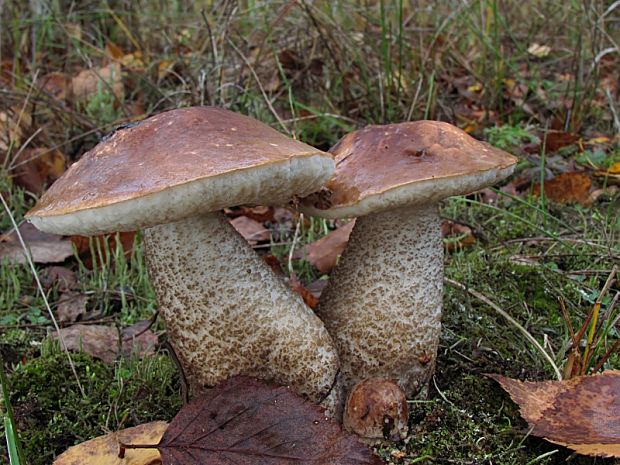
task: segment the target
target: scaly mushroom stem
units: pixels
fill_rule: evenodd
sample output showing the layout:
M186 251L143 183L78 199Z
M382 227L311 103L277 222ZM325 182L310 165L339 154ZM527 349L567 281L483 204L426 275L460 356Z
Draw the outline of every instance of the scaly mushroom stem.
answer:
M296 392L315 402L320 402L330 394L338 371L338 358L332 341L321 321L258 256L228 222L222 213L217 212L146 229L144 233L149 273L156 292L161 313L165 321L169 337L193 390L209 387L235 374L243 374L290 386ZM339 401L331 396L327 404Z
M358 218L347 246L320 300L318 313L335 342L340 359L344 385L347 392L356 383L366 378L394 378L407 395L414 395L427 385L434 367L441 325L443 260L443 250L437 204L428 206L404 207Z

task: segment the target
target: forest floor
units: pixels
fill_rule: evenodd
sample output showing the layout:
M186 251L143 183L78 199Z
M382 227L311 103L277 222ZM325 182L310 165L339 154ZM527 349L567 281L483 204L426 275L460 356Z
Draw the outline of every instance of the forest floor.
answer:
M180 376L166 341L166 333L145 268L139 232L94 239L37 234L22 218L44 191L71 164L117 126L169 109L193 105L219 105L255 117L292 136L327 151L345 133L366 125L424 119L444 120L520 158L515 174L498 187L443 201L445 275L443 328L435 374L426 399L410 399L410 435L401 443L381 443L374 447L386 462L397 464L612 464L618 461L578 455L534 436L509 396L486 373L496 373L523 380L555 379L554 368L516 325L502 316L484 297L505 311L540 344L558 368L566 372L571 350L570 328L581 328L600 296L601 308L597 342L583 368L583 374L620 367L620 354L609 350L620 338L618 277L602 297L600 293L620 259L620 7L617 2L499 2L492 0L433 2L353 1L204 2L204 9L191 1L109 2L40 0L35 2L0 2L0 191L4 205L0 219L0 349L14 418L25 456L32 465L47 464L72 445L111 431L158 419L170 420L182 405ZM240 207L225 211L259 254L288 277L313 306L328 278L331 265L309 259L312 247L335 260L338 245L315 242L346 223L300 216L292 207ZM56 319L80 342L85 352L71 353L75 374L55 339L46 300ZM20 251L15 223L31 247L41 290Z

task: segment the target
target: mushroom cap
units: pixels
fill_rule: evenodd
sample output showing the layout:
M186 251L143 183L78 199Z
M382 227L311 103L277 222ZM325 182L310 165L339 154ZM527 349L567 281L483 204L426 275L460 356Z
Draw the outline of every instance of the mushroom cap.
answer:
M379 378L370 378L357 383L352 389L347 397L343 419L343 425L347 430L355 433L364 438L371 439L383 439L400 440L406 437L408 429L408 406L405 394L394 380Z
M437 121L417 121L394 124L369 126L345 135L330 151L335 155L336 171L323 190L313 194L303 200L302 210L311 215L329 218L355 217L403 206L435 202L453 195L466 194L492 184L510 175L514 169L517 158L486 143L476 140L460 129L450 124Z
M202 213L242 204L275 204L285 202L295 195L307 195L319 189L333 172L334 162L331 155L288 137L252 118L217 107L191 107L164 112L127 127L119 129L84 155L45 193L37 204L26 216L40 230L61 234L91 234L138 229L173 222Z

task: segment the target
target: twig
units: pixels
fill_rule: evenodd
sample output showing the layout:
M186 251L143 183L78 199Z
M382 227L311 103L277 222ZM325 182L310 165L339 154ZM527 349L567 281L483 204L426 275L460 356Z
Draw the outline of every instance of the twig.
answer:
M181 380L181 395L183 404L187 404L189 401L189 385L182 365L169 341L165 341L164 345L168 350L171 358L177 367L180 375Z
M300 213L297 224L295 230L291 246L288 257L288 269L290 274L294 273L292 262L293 256L299 236L300 226L304 219L303 213Z
M34 266L31 255L30 250L27 246L19 230L14 217L2 193L0 193L0 200L2 203L14 228L20 244L24 251L25 255L38 289L57 333L63 350L66 354L72 371L74 375L79 389L83 397L86 398L86 394L81 383L74 364L65 341L55 317L52 311L46 295L44 291L37 272Z
M452 286L467 292L476 298L489 306L506 319L512 324L533 344L552 367L558 380L562 380L562 375L559 369L553 360L539 343L523 326L497 305L485 296L482 294L454 280L444 277L444 282Z

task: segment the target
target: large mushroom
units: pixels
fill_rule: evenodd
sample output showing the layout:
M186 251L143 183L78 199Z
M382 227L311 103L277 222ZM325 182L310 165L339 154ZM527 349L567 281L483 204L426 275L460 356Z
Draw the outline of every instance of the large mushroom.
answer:
M516 158L485 143L477 141L461 130L447 123L431 121L419 121L379 126L370 126L346 135L330 150L336 158L336 171L323 190L306 198L302 210L311 215L329 218L358 217L347 246L319 302L318 313L334 339L339 353L345 389L366 378L394 378L407 395L414 395L426 386L434 367L441 326L443 271L443 250L438 211L438 202L449 196L468 193L497 182L512 173Z
M234 374L246 374L289 386L315 403L324 400L331 392L338 369L338 359L333 343L322 322L255 253L220 212L221 208L245 204L276 204L286 202L294 195L307 195L316 190L328 179L334 168L332 156L290 138L251 118L219 108L193 107L164 112L133 126L118 130L82 157L48 190L26 217L38 228L52 233L90 235L143 228L149 274L157 295L160 311L166 323L168 335L192 388L211 386Z

